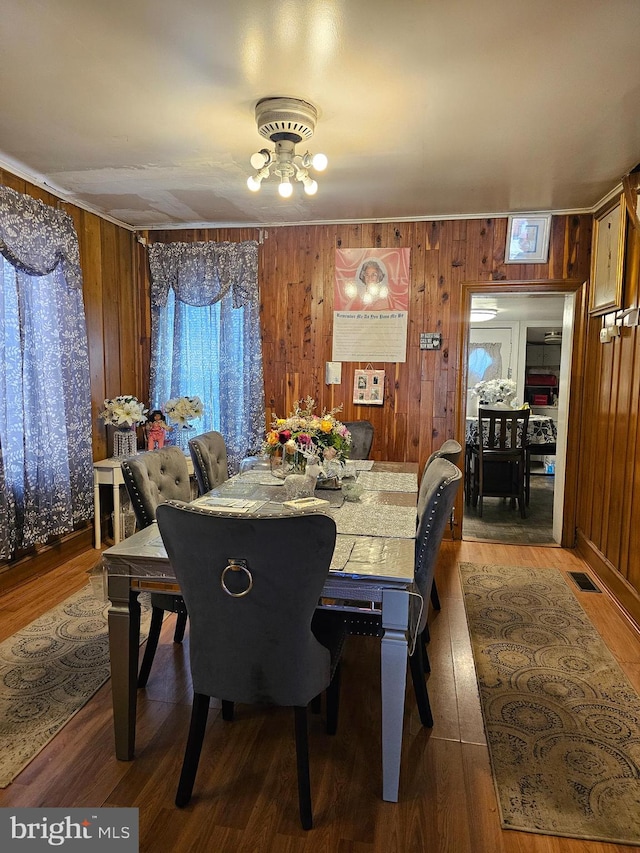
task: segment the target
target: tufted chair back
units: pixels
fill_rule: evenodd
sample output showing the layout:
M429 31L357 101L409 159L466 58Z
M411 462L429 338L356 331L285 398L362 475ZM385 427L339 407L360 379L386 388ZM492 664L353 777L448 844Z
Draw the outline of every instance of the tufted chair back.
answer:
M420 486L418 501L418 521L416 539L415 580L424 601L424 606L418 631L422 632L426 626L428 611L427 605L430 595L438 553L445 529L450 517L455 498L462 479L462 471L445 458L435 458L425 471Z
M374 435L374 428L371 422L367 420L361 420L352 422L345 422L345 426L349 429L352 439L351 449L349 455L349 459L368 459L373 441Z
M211 431L195 437L189 441L189 448L200 495L203 495L223 482L228 479L227 452L223 436L218 431Z
M443 443L439 449L434 451L427 460L425 467L425 471L436 458L444 458L456 465L458 464L462 451L462 447L460 443L453 439L448 439Z
M124 480L136 517L138 527L142 529L148 526L156 519L156 507L164 501L173 499L189 501L191 496L188 468L185 456L180 448L168 446L157 450L144 452L122 460L121 466Z

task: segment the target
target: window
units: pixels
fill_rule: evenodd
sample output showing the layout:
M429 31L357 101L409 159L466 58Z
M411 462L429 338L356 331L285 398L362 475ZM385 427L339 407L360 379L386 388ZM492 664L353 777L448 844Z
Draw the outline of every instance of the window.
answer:
M151 408L162 408L168 399L183 396L199 396L204 405L204 414L199 424L202 432L218 430L225 439L230 469L237 470L241 459L259 447L264 434L264 398L257 276L257 245L253 240L242 243L153 244L150 248L152 287Z
M70 531L93 515L90 385L88 356L77 242L72 222L66 214L7 188L0 187L0 484L3 505L0 517L0 555L6 560L18 549L23 549Z

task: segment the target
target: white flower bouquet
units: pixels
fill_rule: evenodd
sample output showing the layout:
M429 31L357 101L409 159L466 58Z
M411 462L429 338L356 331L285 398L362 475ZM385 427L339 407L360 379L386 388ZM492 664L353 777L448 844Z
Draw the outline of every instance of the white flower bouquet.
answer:
M117 427L126 428L132 428L147 421L147 410L142 403L140 403L136 397L127 395L122 395L115 398L104 400L104 410L98 414L106 423Z
M515 395L517 389L517 385L513 380L501 378L477 383L472 390L472 395L478 397L481 403L483 402L491 404L499 402L510 402Z
M189 397L185 396L168 400L164 406L164 411L168 420L181 426L190 426L191 421L201 417L204 411L203 403L199 397Z

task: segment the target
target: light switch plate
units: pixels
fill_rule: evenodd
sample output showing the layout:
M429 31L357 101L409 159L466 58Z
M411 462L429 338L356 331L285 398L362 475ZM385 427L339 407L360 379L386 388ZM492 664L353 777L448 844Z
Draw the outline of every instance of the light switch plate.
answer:
M326 362L325 381L326 385L341 384L341 372L342 362Z

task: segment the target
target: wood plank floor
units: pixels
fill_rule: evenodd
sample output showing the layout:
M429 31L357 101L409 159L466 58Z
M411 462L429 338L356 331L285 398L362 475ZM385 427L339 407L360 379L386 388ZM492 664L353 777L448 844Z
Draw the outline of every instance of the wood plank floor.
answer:
M429 689L435 717L433 731L421 728L411 692L407 696L399 804L384 803L380 798L379 642L369 638L351 638L344 660L339 734L328 738L318 717L310 717L310 751L315 828L305 834L298 821L292 713L285 709L260 710L241 706L233 723L224 723L212 708L194 795L188 808L177 811L173 803L190 713L190 681L188 671L188 639L180 647L172 644L173 618L167 620L147 689L139 693L137 755L133 762L118 762L114 757L109 683L86 706L0 796L0 807L23 806L131 806L140 808L140 851L209 851L385 853L619 853L637 848L509 831L500 828L457 569L459 561L535 566L587 571L575 553L557 548L529 547L472 542L444 543L436 577L443 609L431 618ZM97 552L91 552L0 598L0 640L83 586ZM579 599L636 688L640 691L640 639L607 594L577 593Z

